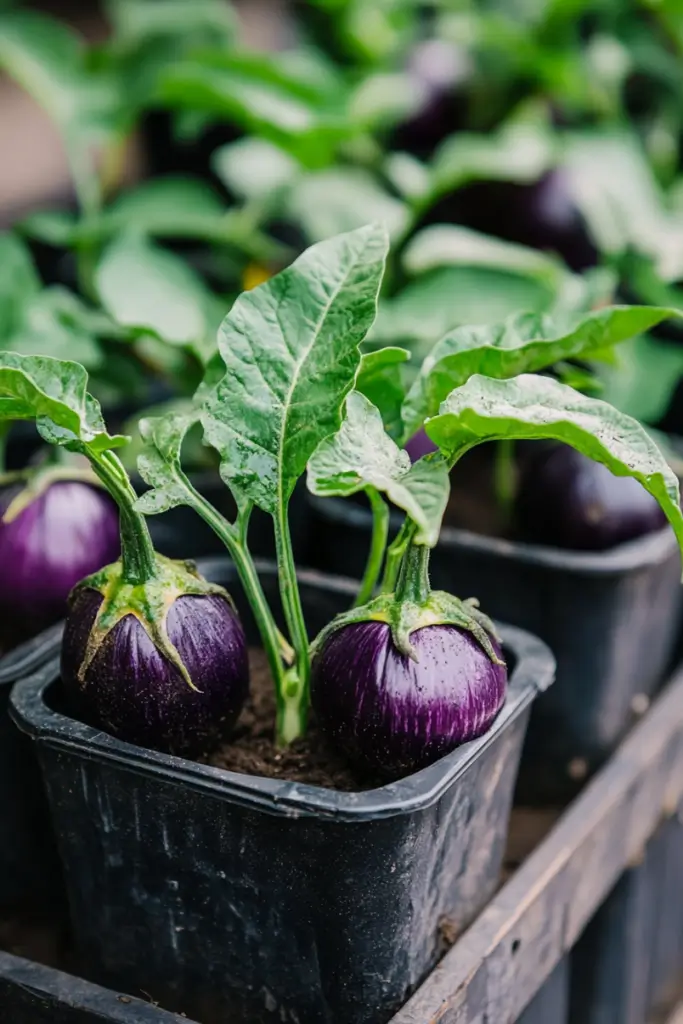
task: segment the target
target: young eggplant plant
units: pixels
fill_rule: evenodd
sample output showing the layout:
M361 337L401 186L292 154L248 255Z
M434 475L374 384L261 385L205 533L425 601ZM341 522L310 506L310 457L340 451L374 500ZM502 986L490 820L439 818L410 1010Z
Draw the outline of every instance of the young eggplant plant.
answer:
M173 753L202 753L230 728L240 711L248 690L248 667L245 635L228 593L201 578L191 563L174 562L155 554L144 518L135 510L136 495L116 452L128 439L107 433L97 402L87 391L87 373L78 363L1 352L0 357L0 420L34 419L44 440L86 457L95 475L119 507L121 559L82 580L72 592L62 648L62 681L73 704L87 718L122 739ZM40 597L41 579L35 579L36 597Z
M196 398L206 440L220 452L222 474L240 509L235 524L224 521L192 488L181 467L181 442L192 418L166 417L143 424L147 448L138 465L151 490L136 503L144 513L160 512L179 503L193 507L216 531L232 554L260 629L276 688L278 741L285 745L304 733L310 699L323 729L357 763L395 776L418 769L488 729L505 699L506 668L493 625L473 602L429 590L429 550L436 544L449 490L449 471L467 448L493 437L559 437L622 474L637 477L657 499L682 539L677 481L649 437L637 423L553 380L528 375L509 381L473 376L471 345L459 387L449 387L432 410L434 387L423 377L405 398L397 371L406 355L393 347L361 355L358 347L372 323L386 252L384 230L370 226L313 246L285 271L238 299L219 331L219 351ZM297 479L308 465L308 486L318 495L349 495L365 490L376 513L370 556L357 605L328 625L309 647L287 526L287 505ZM523 359L544 362L617 336L671 312L646 310L625 311L619 307L583 324L580 343L563 336L534 342L540 325L527 323L522 340L503 333L488 369L517 373ZM280 596L288 637L279 634L248 557L247 525L254 504L272 514L277 544ZM426 433L440 450L414 463L391 435L401 434L401 412L404 436L426 419ZM387 551L387 498L407 515L403 526ZM479 415L473 427L471 405Z

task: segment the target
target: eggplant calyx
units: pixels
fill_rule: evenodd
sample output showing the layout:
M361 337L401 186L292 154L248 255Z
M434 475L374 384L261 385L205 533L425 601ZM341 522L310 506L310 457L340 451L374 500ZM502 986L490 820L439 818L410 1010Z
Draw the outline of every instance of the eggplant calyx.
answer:
M0 520L4 523L10 523L55 483L60 482L81 482L101 489L101 483L90 468L80 468L72 466L47 465L34 470L24 470L0 476L0 486L15 483L24 483L24 485L9 504Z
M235 612L235 607L230 595L222 588L203 579L192 562L175 561L156 554L156 576L144 583L133 584L123 580L121 560L117 561L80 582L69 597L72 605L76 594L83 589L94 590L104 596L91 630L84 656L78 672L78 679L82 686L86 686L86 673L107 635L128 614L137 619L158 650L178 671L187 685L196 692L201 692L193 682L180 654L168 635L167 624L168 612L178 598L191 595L220 595Z
M432 591L424 602L400 601L392 594L378 596L363 606L351 609L338 616L317 635L310 648L311 659L315 656L331 633L347 625L369 621L381 621L390 626L394 644L398 651L417 662L419 658L416 648L410 641L411 633L428 626L451 625L470 632L483 649L493 664L503 665L492 643L492 638L499 641L495 627L491 619L480 611L477 599L462 600L442 591Z

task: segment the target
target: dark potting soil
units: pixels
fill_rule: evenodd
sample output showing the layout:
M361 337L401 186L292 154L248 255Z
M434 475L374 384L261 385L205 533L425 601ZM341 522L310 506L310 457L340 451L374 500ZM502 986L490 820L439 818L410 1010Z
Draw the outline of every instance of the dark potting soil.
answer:
M209 756L200 758L202 762L223 769L241 773L310 784L343 791L362 791L385 785L387 780L380 777L360 774L349 766L344 757L331 748L316 727L315 721L311 720L305 737L296 741L284 750L274 744L275 719L276 709L273 682L264 652L259 649L250 649L250 696L232 736Z

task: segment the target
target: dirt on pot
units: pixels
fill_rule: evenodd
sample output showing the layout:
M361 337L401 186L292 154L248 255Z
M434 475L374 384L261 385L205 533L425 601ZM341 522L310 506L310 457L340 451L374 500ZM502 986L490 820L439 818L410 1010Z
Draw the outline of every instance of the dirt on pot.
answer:
M216 751L200 760L215 767L241 773L310 784L343 791L360 791L375 788L386 783L386 779L376 776L363 775L352 769L341 755L329 747L312 719L305 737L298 740L285 749L276 746L274 742L276 708L274 686L265 654L261 649L251 648L249 653L250 661L250 695L232 737L221 745Z

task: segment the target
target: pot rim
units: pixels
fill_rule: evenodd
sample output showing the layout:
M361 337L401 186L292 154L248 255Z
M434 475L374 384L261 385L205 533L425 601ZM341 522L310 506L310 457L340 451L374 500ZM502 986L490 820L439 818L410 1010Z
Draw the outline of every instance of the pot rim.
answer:
M677 549L676 538L670 526L665 524L661 529L601 551L583 551L497 538L450 526L443 526L435 552L441 548L460 547L485 556L495 555L510 560L515 559L529 565L558 569L590 576L603 576L625 574L650 565L666 562ZM371 513L364 508L338 498L322 498L309 494L308 499L316 513L334 523L343 523L365 528L371 524ZM392 513L391 519L401 523L400 517Z
M170 782L179 782L231 803L245 804L282 817L312 816L348 822L360 822L420 811L432 805L478 758L554 679L555 659L547 645L525 630L503 625L499 627L504 646L516 658L504 705L488 732L410 776L368 791L344 792L313 785L238 773L126 743L51 708L44 698L59 678L59 658L53 656L44 666L16 683L10 698L10 715L17 726L39 743L56 750L122 765L136 773L153 774ZM355 584L350 580L305 570L298 574L303 583L347 593L355 593ZM230 564L226 558L201 561L200 568L211 579L211 566ZM258 562L260 572L276 570L273 562Z

